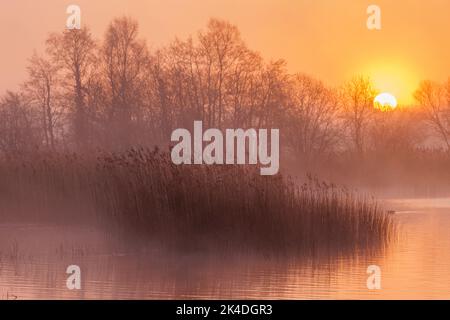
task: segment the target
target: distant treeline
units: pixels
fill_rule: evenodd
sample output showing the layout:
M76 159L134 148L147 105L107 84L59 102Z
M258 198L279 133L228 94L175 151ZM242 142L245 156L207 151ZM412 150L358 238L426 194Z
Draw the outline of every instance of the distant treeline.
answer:
M283 60L265 62L260 54L248 48L236 27L225 21L211 19L204 30L185 40L177 39L161 49L152 49L139 35L137 22L130 18L124 17L112 20L101 39L94 39L88 28L76 29L50 34L42 54L34 53L28 63L28 77L18 92L7 92L0 99L0 151L5 154L25 153L40 150L61 150L124 149L134 145L168 147L172 130L182 127L190 128L195 120L202 120L205 127L226 128L279 128L282 136L281 148L305 163L314 163L341 154L350 154L355 159L361 159L368 154L396 154L403 151L415 150L434 141L447 152L450 148L450 80L444 85L425 80L416 91L417 107L402 107L386 112L374 108L373 99L377 93L368 77L357 76L337 88L330 88L322 82L305 74L288 74Z

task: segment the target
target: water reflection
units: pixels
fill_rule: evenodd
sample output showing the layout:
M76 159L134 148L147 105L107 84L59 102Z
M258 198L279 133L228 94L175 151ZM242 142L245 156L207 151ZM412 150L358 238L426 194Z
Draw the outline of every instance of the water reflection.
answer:
M153 249L146 252L133 253L113 237L95 230L44 226L6 225L0 226L0 299L185 299L203 298L224 299L251 298L286 299L381 299L450 298L450 199L434 200L391 200L386 203L395 213L394 217L400 226L397 240L387 248L369 254L357 253L351 256L332 257L327 255L311 259L288 257L276 258L248 255L227 255L205 256L200 254L168 255ZM71 264L80 265L82 272L82 290L71 291L66 288L66 267ZM366 286L367 267L372 264L380 265L382 273L381 290L368 290Z

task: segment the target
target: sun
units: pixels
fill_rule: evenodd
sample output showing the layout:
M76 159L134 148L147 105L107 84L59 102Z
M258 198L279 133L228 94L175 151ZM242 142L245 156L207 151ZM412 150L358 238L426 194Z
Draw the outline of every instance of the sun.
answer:
M374 102L374 107L382 111L388 111L396 108L397 106L397 100L395 96L389 93L380 93L375 97Z

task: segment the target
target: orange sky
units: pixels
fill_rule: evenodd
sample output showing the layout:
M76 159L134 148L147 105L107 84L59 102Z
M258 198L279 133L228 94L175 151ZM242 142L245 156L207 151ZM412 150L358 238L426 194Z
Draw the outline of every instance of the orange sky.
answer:
M202 28L210 17L224 18L237 25L251 48L260 52L267 58L285 58L291 72L305 72L316 76L330 84L337 85L354 74L363 73L371 75L378 89L391 92L398 97L400 103L411 103L410 95L420 79L432 79L442 81L450 75L450 0L292 0L84 0L72 1L50 0L0 0L0 36L2 43L0 65L0 93L9 88L14 89L25 77L26 61L34 49L40 50L48 32L62 30L65 26L66 16L65 9L70 4L79 4L82 10L82 23L90 26L97 37L102 35L108 23L113 17L125 14L134 17L140 22L142 34L154 48L167 43L177 36L183 37ZM366 27L366 9L369 4L378 4L382 11L382 31L369 31Z

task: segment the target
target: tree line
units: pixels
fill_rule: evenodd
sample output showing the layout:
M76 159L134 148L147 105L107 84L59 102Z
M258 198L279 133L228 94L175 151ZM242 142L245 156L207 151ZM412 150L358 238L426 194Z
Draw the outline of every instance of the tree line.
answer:
M94 149L118 149L136 145L149 146L156 145L167 146L173 129L192 127L194 120L201 120L206 128L279 128L282 136L281 147L308 161L331 156L339 152L346 152L361 158L370 151L386 153L401 150L418 148L428 139L435 139L446 151L450 151L450 79L444 84L427 81L421 83L415 95L419 107L406 107L384 112L374 108L373 100L377 92L368 77L356 76L336 89L309 75L288 73L284 60L265 61L259 53L250 49L243 40L237 27L223 20L211 19L204 29L184 40L176 39L167 46L151 51L145 40L139 37L139 24L129 16L112 20L101 39L95 39L87 27L50 34L46 40L44 52L32 54L27 67L28 77L17 92L8 91L0 98L0 151L5 154L32 152L36 150L67 150L88 151Z

